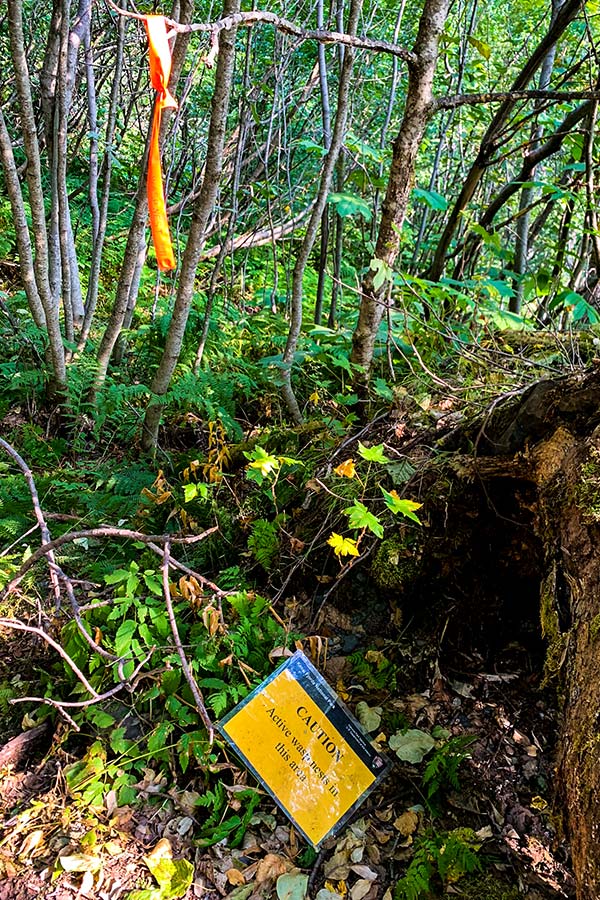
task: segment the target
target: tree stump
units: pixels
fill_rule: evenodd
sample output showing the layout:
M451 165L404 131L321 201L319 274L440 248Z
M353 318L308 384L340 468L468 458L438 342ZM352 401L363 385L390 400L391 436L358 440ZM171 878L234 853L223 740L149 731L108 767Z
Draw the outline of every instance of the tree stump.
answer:
M444 580L442 560L447 553L464 576L474 579L506 578L505 597L510 597L512 576L518 596L507 617L524 615L527 593L538 608L542 634L546 644L546 678L554 681L562 708L558 753L556 796L563 809L563 826L571 844L578 900L597 900L600 892L600 369L596 369L538 382L525 391L496 403L484 417L456 429L439 442L440 450L453 451L440 470L438 460L427 495L431 498L432 524L424 555L438 560L438 579ZM446 510L441 533L435 526L435 507ZM457 585L461 576L449 575ZM461 511L451 514L454 503ZM462 585L466 597L470 587Z

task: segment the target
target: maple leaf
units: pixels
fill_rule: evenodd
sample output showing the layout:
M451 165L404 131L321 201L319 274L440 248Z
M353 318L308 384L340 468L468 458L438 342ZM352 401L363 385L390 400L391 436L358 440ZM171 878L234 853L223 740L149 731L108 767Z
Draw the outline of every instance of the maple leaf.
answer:
M355 477L356 471L354 460L351 457L333 469L336 474L343 477L351 479Z
M330 537L327 542L333 549L336 556L359 556L359 552L356 541L350 538L346 538L334 532Z
M400 514L414 521L419 524L422 524L420 520L415 513L415 510L421 508L422 504L409 500L401 498L395 490L388 492L381 486L381 490L384 496L387 507L395 514Z

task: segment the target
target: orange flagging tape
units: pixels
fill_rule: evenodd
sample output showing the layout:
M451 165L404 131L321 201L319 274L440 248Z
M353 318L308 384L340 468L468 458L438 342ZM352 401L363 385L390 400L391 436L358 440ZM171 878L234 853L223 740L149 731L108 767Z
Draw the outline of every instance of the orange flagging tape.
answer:
M174 269L176 265L168 225L159 146L159 138L162 110L166 108L177 108L177 102L168 90L168 85L171 69L171 53L167 37L166 22L164 16L145 16L145 23L149 45L149 62L152 87L158 92L155 105L148 164L147 190L151 231L159 270L165 271Z

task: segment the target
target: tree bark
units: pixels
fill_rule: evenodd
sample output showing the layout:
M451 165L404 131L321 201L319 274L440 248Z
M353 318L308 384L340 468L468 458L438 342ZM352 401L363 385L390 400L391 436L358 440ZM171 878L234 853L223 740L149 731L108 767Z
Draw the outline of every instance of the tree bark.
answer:
M170 385L173 373L178 362L193 297L196 271L206 237L206 228L216 200L223 164L223 153L235 58L235 28L220 34L219 49L207 145L207 151L202 188L194 209L186 246L183 258L176 300L163 354L151 386L153 397L147 408L143 425L142 446L145 451L155 450L165 395ZM231 15L239 11L239 0L225 0L224 16Z
M416 160L430 115L433 82L438 56L439 41L447 18L450 5L449 0L425 0L413 53L416 61L409 68L408 88L404 115L399 132L394 142L391 169L375 250L375 259L381 263L384 273L392 271L400 249L401 233L413 184ZM359 316L352 343L351 361L361 368L360 381L368 380L378 330L383 316L389 279L385 278L381 284L377 279L379 272L371 267L362 282Z
M440 481L439 459L428 486L430 527L423 546L423 571L432 571L448 550L454 571L439 574L451 595L453 582L465 597L473 595L472 584L490 579L486 595L492 607L500 569L506 597L512 598L514 616L525 616L525 608L514 601L524 571L528 579L527 594L532 597L532 579L539 583L539 619L546 644L545 681L555 686L561 710L555 803L562 808L563 829L570 840L578 900L595 900L600 894L600 747L600 453L600 372L596 368L551 380L543 380L505 402L496 402L486 414L437 441L447 463ZM467 523L460 490L465 494L474 526ZM506 610L494 610L490 629L498 628L498 615L507 616ZM478 544L487 555L484 564L476 556ZM427 476L419 472L419 484L427 484ZM463 559L458 546L467 548ZM513 547L512 560L506 548Z

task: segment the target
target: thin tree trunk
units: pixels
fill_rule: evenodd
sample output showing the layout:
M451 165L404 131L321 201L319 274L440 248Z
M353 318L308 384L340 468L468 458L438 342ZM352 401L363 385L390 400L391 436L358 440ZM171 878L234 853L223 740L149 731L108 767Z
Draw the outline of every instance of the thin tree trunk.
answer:
M20 182L14 156L12 143L6 125L3 113L0 108L0 154L6 188L11 205L20 265L20 272L32 317L37 327L44 333L46 332L46 317L35 279L33 253Z
M423 139L430 114L433 80L437 63L439 41L448 15L450 0L425 0L414 49L416 60L409 69L408 89L404 115L399 132L394 142L391 169L374 256L385 275L392 270L400 250L400 237L412 188L417 155ZM374 279L381 273L371 267L362 282L358 324L353 335L351 361L360 367L358 386L363 386L369 376L377 334L385 308L386 278L382 284Z
M93 243L84 319L78 344L78 352L82 351L88 339L97 304L102 257L107 227L112 171L113 150L119 101L121 94L120 84L123 70L124 46L128 18L119 16L117 27L117 44L114 60L114 72L105 135L105 150L102 163L103 178L101 199L98 204L97 188L98 176L97 151L97 137L93 136L90 142L90 197L93 214ZM86 53L86 66L90 133L94 136L97 126L94 73L91 63L91 48ZM126 0L123 8L127 7Z
M290 326L286 345L282 359L282 393L290 414L296 423L300 423L304 420L291 384L291 372L302 324L303 278L326 204L337 162L344 141L352 78L354 54L353 48L346 47L340 76L335 123L329 150L325 158L321 175L319 189L303 241L299 250L293 272ZM361 0L352 0L347 27L347 34L355 35L361 8Z
M329 238L329 212L326 206L321 217L321 227L318 278L314 316L315 325L321 324L325 283L325 276ZM318 51L319 81L320 85L323 131L323 144L325 151L329 150L331 143L331 115L325 46L319 42ZM325 28L324 15L324 0L317 0L317 29Z
M226 256L231 250L231 242L237 218L239 190L241 178L242 163L247 144L249 120L251 116L245 99L250 73L249 64L250 34L248 34L246 48L246 62L244 74L244 95L242 99L240 113L240 123L235 157L233 178L231 188L231 209L226 234L222 241L211 276L194 364L193 371L197 375L200 370L209 332L212 313L220 273Z
M59 320L58 307L50 287L48 234L46 225L44 195L39 146L23 30L21 0L7 0L11 54L17 92L24 149L27 156L26 178L28 187L35 251L33 267L37 289L44 311L52 364L52 372L56 390L62 393L66 388L66 368L64 348Z
M226 127L234 70L236 29L219 33L219 49L207 145L207 151L202 189L194 209L187 242L183 258L176 300L163 354L151 386L153 397L146 410L143 427L142 446L145 451L155 450L158 438L158 431L164 402L163 398L169 387L179 357L193 297L196 270L206 238L206 228L214 207L222 171ZM232 15L239 11L241 0L226 0L223 11L224 16Z

